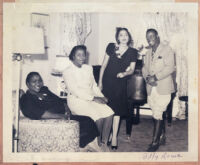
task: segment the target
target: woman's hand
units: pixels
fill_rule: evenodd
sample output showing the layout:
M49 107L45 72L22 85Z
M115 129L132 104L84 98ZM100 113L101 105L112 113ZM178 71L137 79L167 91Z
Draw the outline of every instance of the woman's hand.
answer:
M106 97L102 97L103 100L107 103L108 103L108 99Z
M38 93L36 94L39 100L45 100L47 95L48 94L42 93Z
M122 72L117 74L117 78L122 78L126 76L125 72Z
M93 100L94 101L100 104L106 104L107 102L107 98L103 97L94 97Z

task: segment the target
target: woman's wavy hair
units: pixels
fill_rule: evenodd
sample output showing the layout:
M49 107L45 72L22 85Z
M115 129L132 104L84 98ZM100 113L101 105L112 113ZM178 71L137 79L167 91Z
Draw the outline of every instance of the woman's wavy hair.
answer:
M74 46L71 51L69 55L69 58L72 62L73 60L73 59L77 50L83 50L86 56L87 52L87 47L84 45L76 45L78 46Z
M127 28L121 27L117 27L116 30L115 38L118 44L121 42L118 40L119 34L122 30L126 31L128 35L129 39L127 45L129 46L133 46L133 40L131 35Z

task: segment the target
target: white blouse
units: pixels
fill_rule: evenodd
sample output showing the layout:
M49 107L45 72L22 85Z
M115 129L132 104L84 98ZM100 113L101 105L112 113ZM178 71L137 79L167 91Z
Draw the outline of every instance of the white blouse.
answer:
M93 75L93 67L85 64L80 68L76 66L71 62L68 66L64 69L63 74L64 81L66 85L69 94L84 100L91 101L93 100L94 96L103 97L105 97L104 96L98 87Z

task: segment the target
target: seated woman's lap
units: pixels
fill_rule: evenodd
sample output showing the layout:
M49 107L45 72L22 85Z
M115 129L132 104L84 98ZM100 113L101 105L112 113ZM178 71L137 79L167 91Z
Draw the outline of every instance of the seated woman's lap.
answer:
M107 117L114 114L111 108L104 104L100 104L93 101L87 101L76 98L68 98L68 103L69 107L72 112L72 114L75 113L77 115L87 116L91 117L94 121L98 120L98 119Z

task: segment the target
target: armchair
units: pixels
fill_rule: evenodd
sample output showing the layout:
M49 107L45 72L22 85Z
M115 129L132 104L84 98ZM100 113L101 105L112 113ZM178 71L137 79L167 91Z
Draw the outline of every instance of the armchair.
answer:
M19 117L19 130L17 142L17 152L77 152L80 150L79 145L79 123L75 121L70 120L54 119L32 120L23 116L22 112L20 110ZM13 124L13 142L14 142L15 132L16 134L16 129ZM17 97L13 97L13 109L15 109L15 98ZM13 153L14 151L14 143L13 144ZM14 116L13 121L14 123L15 117L15 116Z

